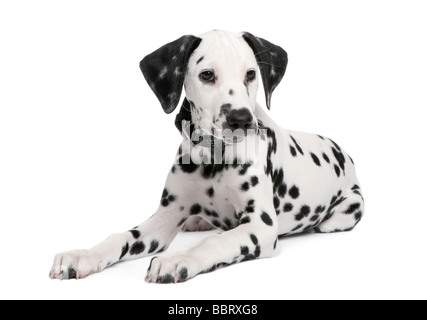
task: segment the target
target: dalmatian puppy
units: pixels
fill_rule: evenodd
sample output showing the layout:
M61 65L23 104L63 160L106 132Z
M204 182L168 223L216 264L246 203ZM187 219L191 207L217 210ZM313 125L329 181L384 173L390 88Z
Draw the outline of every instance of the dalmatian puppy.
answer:
M217 229L221 232L209 236L187 251L163 254L152 258L146 277L146 282L169 283L183 282L199 274L210 272L218 268L253 259L271 257L277 255L277 242L279 237L306 232L326 233L352 230L361 219L364 211L364 202L355 172L353 161L334 141L323 136L285 130L279 127L256 101L259 82L263 81L267 108L270 109L271 97L274 90L284 76L288 60L287 54L282 48L249 33L233 33L222 31L211 31L198 37L187 35L167 44L145 57L140 64L141 71L166 113L172 113L178 105L183 86L186 94L175 123L184 138L169 173L161 197L158 210L147 221L128 231L113 235L89 250L76 250L56 255L50 274L51 279L81 279L119 262L158 254L166 250L178 232Z

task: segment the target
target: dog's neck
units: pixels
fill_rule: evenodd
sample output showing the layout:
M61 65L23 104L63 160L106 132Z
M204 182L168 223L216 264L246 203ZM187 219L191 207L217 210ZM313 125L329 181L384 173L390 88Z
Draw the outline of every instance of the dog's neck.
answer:
M175 119L175 124L176 128L180 131L181 135L183 134L182 130L184 129L182 127L183 121L189 122L192 128L189 130L192 132L194 128L193 124L192 126L192 122L191 109L190 104L186 97L184 100L181 106L180 110Z

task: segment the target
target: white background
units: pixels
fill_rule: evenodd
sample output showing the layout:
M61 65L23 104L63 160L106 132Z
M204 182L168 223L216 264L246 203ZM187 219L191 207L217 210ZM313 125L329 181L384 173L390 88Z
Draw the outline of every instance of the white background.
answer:
M426 142L427 72L426 9L422 1L250 1L105 1L76 1L1 1L0 6L0 210L0 298L57 299L103 299L362 299L427 298L427 257ZM180 141L179 135L174 126L174 115L166 115L140 73L139 62L145 55L185 34L199 34L212 29L250 32L285 48L289 55L289 65L284 79L273 95L271 116L285 128L318 133L332 138L346 150L355 161L366 202L366 216L353 232L339 234L298 236L279 241L279 257L239 264L175 285L146 284L144 279L150 258L120 264L83 280L54 281L47 276L55 253L71 249L91 247L112 233L128 230L148 218L158 206L165 179ZM201 240L201 234L179 235L170 250L179 250ZM260 92L257 99L264 106L264 94Z

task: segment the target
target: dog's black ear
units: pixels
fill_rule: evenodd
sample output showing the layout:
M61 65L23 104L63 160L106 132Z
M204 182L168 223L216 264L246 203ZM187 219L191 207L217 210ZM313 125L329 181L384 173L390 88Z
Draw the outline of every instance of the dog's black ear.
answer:
M159 100L165 112L170 113L174 111L179 102L189 59L194 50L198 47L202 39L191 35L187 35L163 46L145 57L140 63L140 68L147 82Z
M273 44L268 41L246 32L244 32L242 36L254 52L260 70L265 92L266 102L267 108L270 109L271 97L274 90L282 79L285 73L288 61L288 57L286 51L280 47Z

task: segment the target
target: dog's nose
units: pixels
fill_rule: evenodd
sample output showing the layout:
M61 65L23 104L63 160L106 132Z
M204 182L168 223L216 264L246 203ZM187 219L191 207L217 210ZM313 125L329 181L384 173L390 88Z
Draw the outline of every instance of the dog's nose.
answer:
M253 118L251 114L247 108L242 108L237 110L233 110L227 115L226 120L230 128L235 129L248 129L252 126L252 122Z

